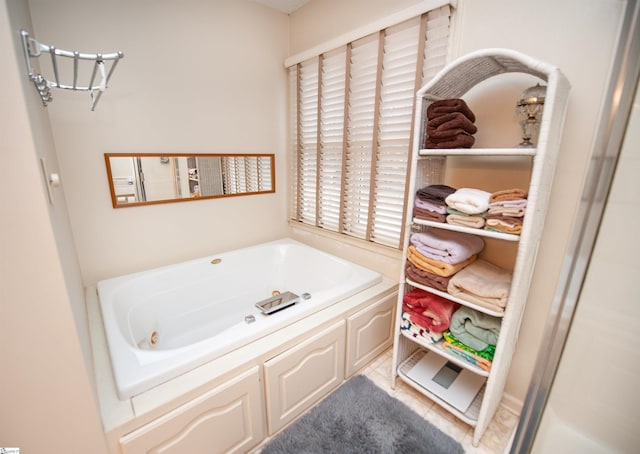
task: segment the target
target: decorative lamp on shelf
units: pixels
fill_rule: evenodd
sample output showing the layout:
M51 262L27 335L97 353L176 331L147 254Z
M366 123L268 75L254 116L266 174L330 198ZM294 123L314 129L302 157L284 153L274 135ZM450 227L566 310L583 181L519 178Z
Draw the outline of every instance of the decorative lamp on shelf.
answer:
M520 123L522 130L522 141L517 147L535 147L539 132L541 118L545 100L546 90L546 86L542 86L538 83L535 86L527 88L522 94L516 106L515 112L521 118Z

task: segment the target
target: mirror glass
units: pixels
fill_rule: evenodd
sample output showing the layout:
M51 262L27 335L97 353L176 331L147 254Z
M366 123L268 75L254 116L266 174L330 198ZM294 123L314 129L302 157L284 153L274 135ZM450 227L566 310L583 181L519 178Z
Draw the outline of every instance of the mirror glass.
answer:
M199 154L195 155L179 154L139 154L105 153L105 160L113 207L115 208L233 196L267 193L275 192L275 167L273 154Z

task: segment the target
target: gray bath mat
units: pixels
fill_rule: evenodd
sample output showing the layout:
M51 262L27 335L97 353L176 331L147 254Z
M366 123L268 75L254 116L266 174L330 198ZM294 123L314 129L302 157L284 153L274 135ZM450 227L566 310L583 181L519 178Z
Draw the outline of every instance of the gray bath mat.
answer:
M393 398L363 375L358 375L345 383L304 416L283 431L263 448L262 454L378 453L383 454L397 453L458 454L465 453L461 445L426 421L403 403Z

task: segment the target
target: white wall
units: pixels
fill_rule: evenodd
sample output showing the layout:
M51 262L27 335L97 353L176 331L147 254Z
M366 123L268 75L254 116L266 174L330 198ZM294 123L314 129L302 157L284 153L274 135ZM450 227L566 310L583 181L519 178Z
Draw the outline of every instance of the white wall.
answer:
M83 327L84 313L74 314L75 308L82 308L83 292L67 221L64 200L59 193L54 195L55 205L49 205L38 158L45 156L52 172L57 170L46 117L41 115L42 107L26 75L16 20L29 29L30 21L26 2L18 0L0 2L0 54L3 58L0 82L3 92L0 108L0 144L3 160L0 170L0 203L2 207L2 220L0 227L0 446L21 448L21 452L30 453L58 451L104 453L106 448L94 397L77 334L74 316L79 317L78 326Z
M529 383L533 365L567 243L590 155L593 137L612 59L621 14L624 5L622 1L596 0L585 2L578 0L567 0L560 2L553 0L475 0L471 1L459 0L453 46L453 58L474 50L491 47L511 48L559 66L572 84L568 111L547 220L529 298L520 333L520 337L506 391L514 407L522 403ZM416 1L393 2L354 0L345 3L338 0L314 0L291 16L291 53L295 54L325 41L372 22L391 13L422 2ZM477 116L481 117L485 106L478 106ZM514 92L514 104L518 93ZM485 137L488 142L493 137Z
M640 242L634 241L640 228L638 195L640 190L640 94L636 90L636 97L607 203L571 327L549 398L532 451L536 453L563 452L600 453L623 452L637 452L640 441L640 415L637 410L640 394L637 389L640 378L640 365L637 347L640 337L640 309L636 282L640 271L640 265L637 259L640 253Z
M287 76L282 64L288 49L288 16L247 0L187 0L178 2L166 0L117 0L106 2L95 0L30 0L35 36L40 41L62 49L86 52L125 52L94 113L90 111L90 99L87 93L53 90L54 99L48 109L79 260L85 285L101 279L206 255L281 237L286 235L286 112ZM111 205L103 156L105 152L276 153L276 194L115 209Z
M619 27L624 9L623 1L598 0L587 2L572 0L560 2L549 0L534 2L527 1L485 0L464 2L456 50L460 54L486 47L510 47L559 66L572 85L565 126L547 218L519 340L506 392L519 399L523 399L528 386L544 325L555 289L556 280L561 266L590 158L596 127L611 66ZM534 33L530 33L530 24L540 24Z

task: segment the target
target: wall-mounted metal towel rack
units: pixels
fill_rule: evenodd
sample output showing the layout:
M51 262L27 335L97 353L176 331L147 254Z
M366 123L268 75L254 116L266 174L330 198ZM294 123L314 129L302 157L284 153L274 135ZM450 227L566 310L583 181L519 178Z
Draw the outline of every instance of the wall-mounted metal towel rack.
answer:
M29 36L28 32L21 30L23 46L29 77L33 81L45 107L52 99L51 88L57 88L89 92L91 96L91 110L94 110L112 75L120 59L124 57L123 52L87 54L74 51L68 51L40 43ZM31 59L40 57L42 53L50 53L50 61L53 78L48 78L37 72L31 64ZM88 61L89 66L87 72L90 76L88 85L78 85L81 61ZM71 61L72 65L59 63L58 57L64 57L63 61ZM60 83L63 76L72 81L71 84Z

